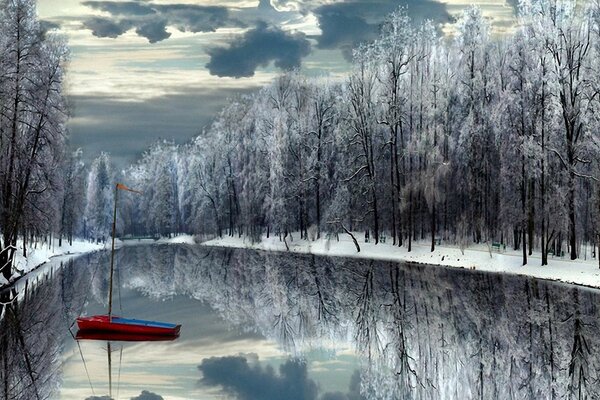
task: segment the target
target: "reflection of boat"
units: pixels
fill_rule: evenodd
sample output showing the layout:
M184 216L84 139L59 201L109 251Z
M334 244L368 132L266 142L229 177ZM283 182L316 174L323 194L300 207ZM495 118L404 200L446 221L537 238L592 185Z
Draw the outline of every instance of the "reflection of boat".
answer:
M112 239L111 260L108 310L108 314L77 318L77 323L80 331L87 331L89 330L128 334L149 335L166 335L179 336L180 325L160 322L121 318L112 315L112 293L114 269L114 258L117 204L118 190L125 190L138 193L141 193L137 191L133 190L122 184L117 183L115 189L115 197L113 218L112 231Z
M160 335L152 334L154 335L117 332L87 330L86 330L81 330L77 332L76 339L79 340L94 340L127 342L156 341L172 341L178 338L178 335Z
M87 317L81 317L76 320L80 330L85 331L101 331L111 333L118 333L140 335L176 336L179 334L180 326L175 324L151 321L132 319L128 319L115 316L102 315Z

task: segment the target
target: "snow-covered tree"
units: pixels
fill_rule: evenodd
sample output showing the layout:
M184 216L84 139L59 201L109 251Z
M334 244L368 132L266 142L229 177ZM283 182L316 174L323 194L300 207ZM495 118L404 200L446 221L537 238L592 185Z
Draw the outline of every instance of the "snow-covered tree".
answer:
M85 208L83 232L85 237L89 237L97 241L105 241L111 234L115 191L114 187L115 183L115 176L110 157L107 153L102 153L92 162L87 181L86 206Z
M59 190L60 174L59 164L64 150L66 117L64 100L62 95L63 65L67 55L66 47L60 38L43 32L37 19L34 0L12 0L0 2L0 115L0 229L2 236L0 247L0 268L4 278L9 279L12 274L12 262L18 234L24 231L24 222L30 227L36 218L42 218L47 222L43 229L47 232L54 226L53 213L57 209L54 194ZM44 202L51 202L50 207L44 207Z

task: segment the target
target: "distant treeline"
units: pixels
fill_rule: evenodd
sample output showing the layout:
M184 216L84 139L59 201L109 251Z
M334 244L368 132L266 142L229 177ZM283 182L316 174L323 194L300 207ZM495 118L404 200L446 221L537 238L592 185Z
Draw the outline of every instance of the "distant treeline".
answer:
M212 126L187 145L179 146L164 142L155 144L126 174L128 182L145 193L121 210L124 232L137 234L183 232L225 235L245 234L257 240L262 234L279 235L287 241L291 232L299 231L303 238L317 239L327 233L369 231L371 239L411 248L413 240L430 239L432 250L437 239L458 243L502 242L523 252L523 264L534 248L542 251L544 265L548 254L566 252L573 260L581 254L583 244L597 243L600 230L599 139L600 73L600 7L576 7L572 1L544 1L521 5L518 26L511 36L491 37L489 25L478 8L465 9L453 38L442 37L430 22L416 28L402 8L388 16L378 39L355 50L352 70L344 80L306 77L297 72L286 73L256 94L235 99L217 116ZM86 232L107 235L110 220L106 204L102 213L94 213L100 187L106 188L106 154L95 162L89 175ZM103 201L110 203L110 190Z

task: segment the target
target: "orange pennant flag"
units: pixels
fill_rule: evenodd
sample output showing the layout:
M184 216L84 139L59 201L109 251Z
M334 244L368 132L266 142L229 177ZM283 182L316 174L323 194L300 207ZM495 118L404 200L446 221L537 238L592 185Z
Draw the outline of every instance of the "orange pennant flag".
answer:
M129 188L123 184L119 183L117 183L116 188L122 190L124 190L140 194L142 194L142 192L140 191L134 190L130 188Z

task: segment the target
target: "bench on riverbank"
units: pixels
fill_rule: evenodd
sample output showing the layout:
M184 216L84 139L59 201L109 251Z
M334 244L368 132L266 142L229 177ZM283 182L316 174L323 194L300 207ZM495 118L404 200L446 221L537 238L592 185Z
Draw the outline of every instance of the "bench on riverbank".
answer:
M558 256L561 258L564 258L565 252L561 250L559 255L555 255L554 251L553 250L549 250L551 251L548 251L548 255L553 256L551 257Z
M498 242L492 242L492 246L491 244L492 250L496 249L499 253L500 252L502 248L502 250L506 250L506 245Z

